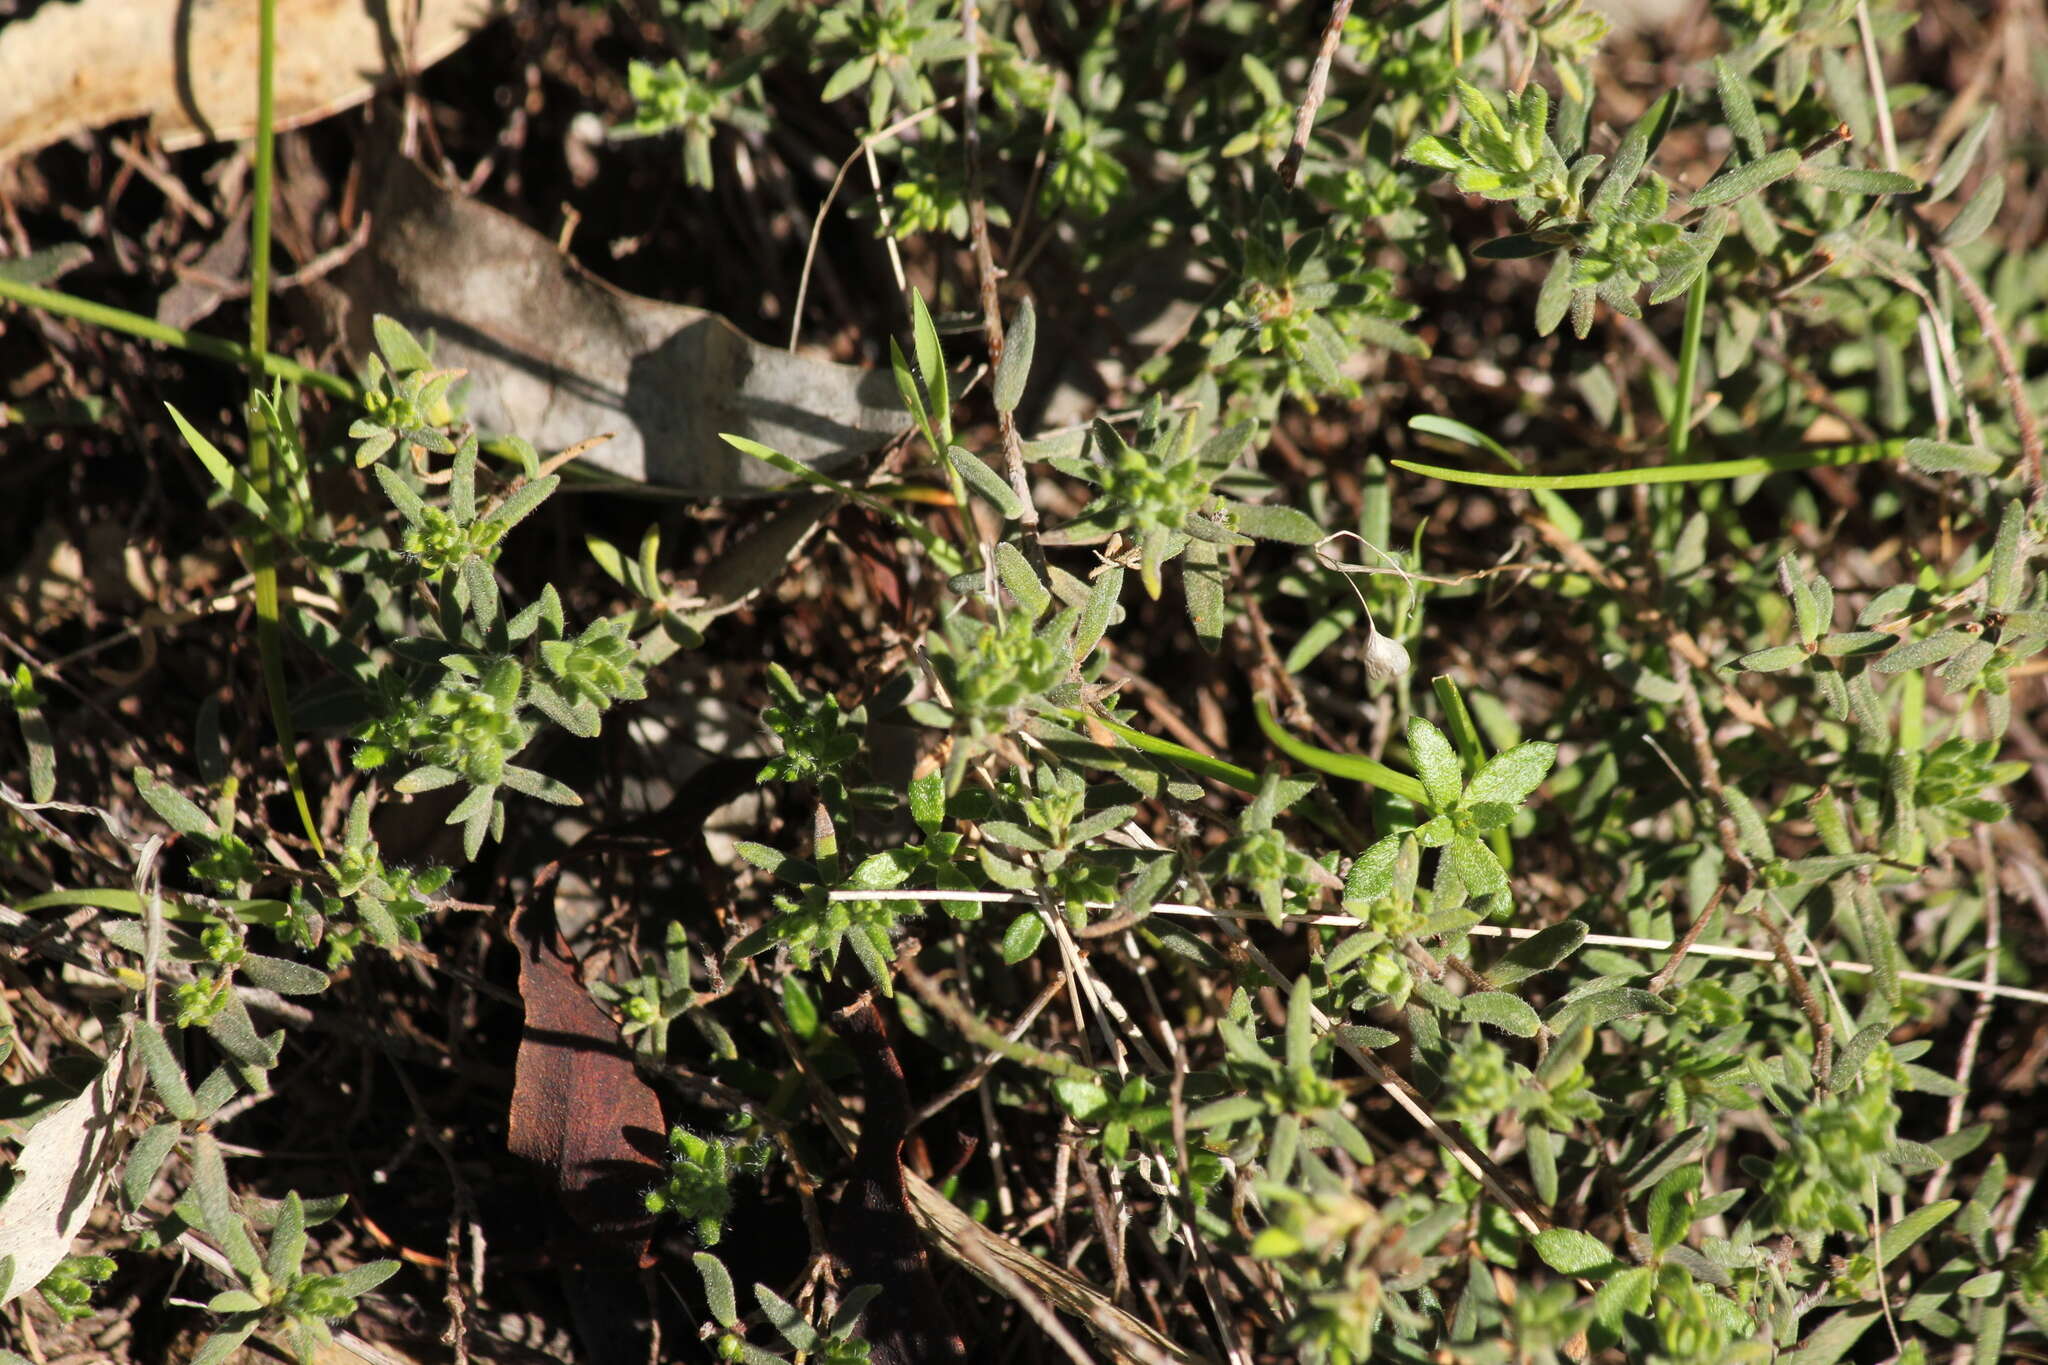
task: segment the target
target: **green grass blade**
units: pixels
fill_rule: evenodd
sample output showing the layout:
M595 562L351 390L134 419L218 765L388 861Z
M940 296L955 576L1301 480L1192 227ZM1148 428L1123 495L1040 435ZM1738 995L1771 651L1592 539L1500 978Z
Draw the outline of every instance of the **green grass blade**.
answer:
M1259 776L1250 770L1167 740L1161 739L1097 715L1096 721L1113 734L1141 751L1167 759L1195 774L1224 784L1250 794L1256 794L1260 785Z
M0 275L0 300L9 301L247 369L321 391L351 402L360 400L361 391L353 381L318 370L282 356L253 351L249 347L224 338L167 325L145 316L60 292L18 282Z
M944 572L950 574L961 572L962 566L955 548L941 540L925 526L892 505L863 491L811 468L784 453L751 439L728 433L720 433L720 438L735 449L816 488L835 493L889 520L939 561Z
M1420 781L1363 756L1341 754L1307 744L1284 729L1273 715L1268 699L1261 695L1254 702L1258 724L1268 740L1284 753L1307 766L1330 775L1366 783L1422 805L1428 806L1427 793Z
M1824 467L1835 467L1897 458L1903 451L1904 441L1888 440L1875 443L1828 446L1735 459L1568 475L1511 475L1427 465L1398 459L1391 462L1405 471L1451 483L1500 488L1564 491L1643 485L1714 481Z
M261 490L232 465L223 454L174 407L167 403L166 408L179 432L208 474L233 502L272 531L282 532L282 526Z
M1432 688L1444 712L1446 731L1460 755L1468 779L1485 765L1487 757L1484 745L1460 691L1454 680L1447 675L1438 675L1432 679Z
M1450 418L1426 414L1413 417L1408 422L1409 429L1483 450L1494 456L1512 469L1519 470L1523 468L1523 462L1498 441L1466 423Z
M1669 422L1668 450L1675 465L1683 462L1688 452L1693 418L1694 393L1697 386L1697 367L1708 288L1708 271L1703 267L1688 291L1679 362L1679 372Z
M272 203L274 198L274 80L277 0L259 0L257 119L254 154L251 247L250 354L260 356L268 353ZM296 753L296 738L282 662L276 539L268 533L273 523L266 517L266 528L255 536L251 546L258 643L268 702L286 779L306 834L316 855L325 858L324 847L306 792ZM266 499L272 494L271 435L258 421L250 421L249 461L250 479L257 495ZM252 375L252 388L262 382Z

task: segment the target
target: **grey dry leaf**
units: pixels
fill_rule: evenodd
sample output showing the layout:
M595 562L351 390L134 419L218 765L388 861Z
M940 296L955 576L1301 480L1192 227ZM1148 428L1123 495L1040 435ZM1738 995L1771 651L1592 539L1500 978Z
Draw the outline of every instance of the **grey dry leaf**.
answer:
M389 313L424 340L433 335L435 366L468 371L467 416L486 432L516 433L543 450L567 447L600 432L612 435L577 466L701 498L761 495L787 488L792 477L725 444L721 432L747 437L818 470L832 470L877 447L907 424L889 373L828 362L753 341L716 313L630 294L591 275L547 238L502 212L441 189L414 165L389 154L370 210L373 226L368 246L332 277L329 305L345 305L344 327L353 355L370 354L372 315Z
M108 1061L81 1093L42 1115L30 1128L11 1165L12 1183L0 1201L0 1262L13 1258L13 1275L0 1297L1 1305L37 1286L69 1252L71 1245L98 1204L113 1170L125 1101L126 1025L116 1035Z
M254 128L258 0L80 0L39 6L28 18L0 25L0 165L74 134L128 118L150 115L157 138L171 150L247 136ZM278 128L297 127L362 102L388 76L392 54L409 53L408 67L416 73L451 53L500 8L495 0L423 0L404 8L404 31L394 34L387 21L402 10L353 0L278 0L277 29L292 40L277 44L274 77Z

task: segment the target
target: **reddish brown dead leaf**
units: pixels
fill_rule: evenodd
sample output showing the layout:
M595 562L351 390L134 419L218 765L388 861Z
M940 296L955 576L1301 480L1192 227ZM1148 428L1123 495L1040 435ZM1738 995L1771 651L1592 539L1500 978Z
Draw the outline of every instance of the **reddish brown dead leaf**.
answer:
M645 1265L652 1221L642 1197L661 1177L665 1127L657 1095L638 1073L612 1018L592 999L579 976L576 959L556 927L551 902L559 866L551 863L537 879L531 903L519 908L511 935L521 955L519 987L526 1012L509 1115L508 1149L539 1164L553 1176L565 1215L589 1245L575 1250L608 1260L613 1253Z

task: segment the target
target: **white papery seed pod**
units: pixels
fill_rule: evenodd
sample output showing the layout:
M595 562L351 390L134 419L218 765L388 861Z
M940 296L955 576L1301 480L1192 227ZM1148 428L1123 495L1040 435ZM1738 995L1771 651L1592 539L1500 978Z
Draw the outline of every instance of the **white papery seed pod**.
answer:
M1369 678L1379 682L1392 681L1405 675L1411 668L1410 657L1404 646L1396 640L1379 633L1369 617L1364 656L1365 669Z

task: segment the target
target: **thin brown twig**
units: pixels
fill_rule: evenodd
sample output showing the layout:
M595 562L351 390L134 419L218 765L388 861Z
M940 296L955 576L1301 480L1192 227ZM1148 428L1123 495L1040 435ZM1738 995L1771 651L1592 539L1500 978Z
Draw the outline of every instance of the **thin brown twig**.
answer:
M1443 1127L1429 1110L1421 1095L1403 1078L1341 1032L1335 1032L1335 1023L1318 1007L1312 1006L1312 1019L1318 1031L1332 1034L1341 1050L1359 1066L1369 1080L1382 1089L1476 1180L1533 1237L1551 1225L1538 1200L1519 1188L1519 1182L1486 1153L1461 1134ZM1234 920L1218 919L1218 923L1264 973L1276 981L1289 980Z
M1035 898L1008 892L968 892L933 889L927 890L842 891L829 893L833 900L914 901L970 900L985 904L1036 905ZM2048 991L1901 969L1896 979L1971 995L1987 995L2048 1005ZM1266 920L1257 909L1219 909L1209 905L1157 902L1150 907L1154 914L1210 920ZM1716 942L1692 944L1688 955L1768 963L1779 960L1775 952ZM1595 933L1587 935L1585 945L1666 953L1674 947L1674 940ZM1867 962L1827 959L1811 952L1794 957L1799 966L1835 973L1874 975L1879 969ZM1356 928L1360 922L1349 914L1290 913L1282 918L1288 924ZM1518 940L1534 937L1540 930L1477 924L1461 931L1477 937L1500 937ZM1085 907L1092 910L1114 909L1109 902L1088 902Z
M959 1081L923 1106L913 1117L908 1130L913 1132L920 1126L963 1096L977 1089L1003 1055L991 1049ZM1049 982L1018 1017L1005 1035L1012 1042L1019 1040L1030 1026L1065 985L1067 974L1063 971L1055 971Z
M1762 930L1772 945L1776 960L1786 972L1797 998L1814 1032L1815 1046L1813 1069L1817 1083L1826 1089L1832 1068L1832 1028L1797 959L1776 925L1765 916L1752 910L1748 916Z
M1725 786L1712 742L1712 736L1696 686L1693 681L1691 662L1681 658L1674 660L1673 676L1680 691L1679 716L1683 730L1693 750L1702 784L1719 808L1713 814L1722 851L1731 865L1748 870L1753 880L1754 872L1748 858L1741 849L1737 829L1728 803Z
M978 118L980 94L979 13L978 0L963 0L962 15L967 54L965 59L963 127L971 232L990 373L1000 372L1005 344L998 288L998 270L994 259L981 172L981 150ZM1039 540L1039 518L1029 487L1021 441L1012 411L997 410L1008 479L1022 509L1018 522L1023 532L1024 552L1041 575L1046 573L1045 555Z
M343 266L367 246L373 224L371 215L365 214L359 218L356 228L347 239L314 257L297 270L274 278L271 287L274 293L315 282ZM174 273L181 279L196 282L214 291L222 302L245 298L251 293L247 280L232 281L220 279L195 267L173 266Z
M1005 255L1013 264L1020 260L1020 247L1023 243L1049 154L1059 102L1066 81L1065 72L1055 72L1052 95L1048 100L1039 143L1019 207L1015 225L1011 231L1009 251Z
M2044 463L2043 440L2038 419L2026 395L2025 384L2005 331L1996 316L1995 305L1949 248L1931 243L1928 248L1930 257L1948 273L1972 311L1996 359L2009 410L2018 429L2028 487L2038 495L2041 488Z
M1996 982L2002 939L2002 905L1997 862L1988 826L1980 824L1976 830L1983 882L1983 906L1985 925L1983 980L1988 985ZM1949 1106L1945 1133L1954 1134L1962 1127L1971 1074L1993 1007L1993 997L1989 992L1979 994L1965 1032L1953 1075L1957 1085ZM1951 1168L1945 1165L1930 1176L1923 1202L1932 1203L1940 1198Z
M1698 939L1719 908L1727 889L1725 883L1716 888L1706 907L1694 920L1680 939L1673 944L1670 955L1665 964L1650 980L1647 987L1650 993L1660 995L1670 983L1688 955L1692 953Z
M1317 55L1311 68L1307 88L1298 111L1290 144L1277 169L1283 189L1293 190L1315 118L1326 96L1330 67L1352 5L1352 0L1334 0L1329 19L1322 34Z
M211 231L215 223L214 215L192 197L182 180L153 164L127 139L116 137L110 140L110 146L116 157L142 176L171 202L193 219L196 225L204 230Z
M805 301L826 215L851 169L869 155L873 144L894 136L951 107L958 98L950 97L896 121L882 129L867 135L856 148L841 164L814 218L799 279L799 285L792 313L791 332L787 350L795 350L800 336Z
M1681 661L1696 669L1707 670L1720 687L1723 703L1738 718L1767 736L1777 729L1767 715L1752 701L1712 669L1712 662L1699 642L1618 573L1600 561L1587 548L1544 516L1531 514L1526 518L1542 539L1556 549L1568 565L1624 599L1645 626L1663 631L1675 662Z
M1926 242L1930 258L1951 277L1971 309L1996 358L2009 409L2018 428L2028 488L2040 496L2044 462L2043 442L2037 417L2028 400L2023 379L2003 327L1998 323L1993 303L1949 248L1943 246L1916 209L1908 208L1910 218ZM1897 169L1897 155L1883 73L1867 4L1859 0L1857 14L1863 53L1887 167Z
M1021 1040L1008 1038L943 989L938 982L918 968L908 953L900 954L894 969L919 998L980 1047L1003 1058L1061 1078L1092 1082L1098 1079L1094 1071L1068 1057L1042 1049Z

